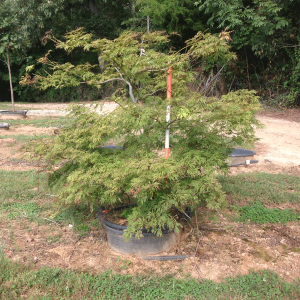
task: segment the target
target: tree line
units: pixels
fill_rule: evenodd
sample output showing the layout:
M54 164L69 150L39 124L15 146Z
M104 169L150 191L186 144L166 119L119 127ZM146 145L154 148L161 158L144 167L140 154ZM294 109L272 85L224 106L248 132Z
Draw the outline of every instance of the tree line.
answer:
M217 36L225 31L230 33L230 49L237 54L237 59L227 64L216 64L207 60L201 64L195 61L194 70L199 76L199 81L209 82L217 76L218 81L210 93L218 96L240 89L256 90L261 100L268 104L280 106L290 106L299 104L300 88L300 43L300 23L297 11L297 0L274 1L264 0L126 0L26 0L0 0L0 101L10 101L10 81L13 87L16 100L27 102L58 101L62 102L104 99L110 92L109 84L104 90L84 86L72 87L65 87L58 89L39 90L30 85L20 86L19 82L29 66L34 65L39 72L49 72L46 65L37 61L49 51L49 57L58 62L71 61L75 64L89 62L102 67L97 54L78 50L73 51L67 58L64 52L58 49L46 38L50 34L60 39L68 32L84 26L85 32L92 33L95 38L115 39L127 30L138 32L166 31L170 35L170 46L158 45L162 53L170 47L175 50L182 49L186 41L194 36L199 31L210 33ZM202 76L204 70L207 77Z

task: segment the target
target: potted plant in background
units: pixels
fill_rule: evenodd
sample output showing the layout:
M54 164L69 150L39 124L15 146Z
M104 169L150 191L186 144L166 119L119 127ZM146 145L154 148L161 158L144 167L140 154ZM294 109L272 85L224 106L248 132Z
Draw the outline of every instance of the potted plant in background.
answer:
M129 202L136 204L127 218L128 222L123 236L126 240L143 238L143 229L157 236L162 236L164 230L179 232L181 224L171 210L176 209L182 211L187 206L194 208L205 202L210 209L220 208L224 203L224 193L217 179L217 172L227 172L226 158L234 146L254 141L254 127L259 125L253 114L259 109L259 102L253 91L243 90L232 92L219 98L205 96L213 89L217 76L228 61L235 58L227 42L229 35L224 31L219 37L199 32L195 37L188 41L185 49L178 52L166 51L169 44L168 36L160 32L146 33L124 32L116 40L94 39L91 34L85 34L81 28L67 34L64 41L59 41L49 34L48 38L55 42L56 48L63 49L69 53L79 46L86 51L95 51L99 56L99 65L84 64L78 65L53 63L50 51L39 61L51 67L51 73L45 74L25 75L22 83L35 82L41 89L88 84L102 89L109 85L116 88L110 99L119 105L112 113L100 115L83 106L72 107L74 122L55 136L34 144L32 149L34 157L42 157L48 169L59 166L56 171L52 171L51 182L57 186L59 196L57 200L62 207L84 203L92 207L104 205L109 210ZM172 98L166 101L166 79L170 65L173 69L173 81ZM217 75L212 77L206 77L206 84L197 80L194 70L197 63L205 76L213 68L217 71ZM165 159L163 153L166 128L170 128L170 157ZM171 105L171 119L166 123L166 106ZM105 146L116 140L119 141L113 151Z

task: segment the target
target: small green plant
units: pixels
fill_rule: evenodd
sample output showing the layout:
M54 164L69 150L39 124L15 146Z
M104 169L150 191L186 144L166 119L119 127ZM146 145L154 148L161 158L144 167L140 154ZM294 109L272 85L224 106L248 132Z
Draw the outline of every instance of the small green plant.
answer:
M241 214L240 221L244 222L248 222L249 220L254 223L264 224L265 223L284 223L291 221L295 221L299 220L300 216L291 209L285 209L281 210L277 208L270 209L263 206L261 202L256 202L248 206L244 206L239 209Z
M91 223L91 226L95 228L99 228L97 229L101 228L102 224L101 226L101 222L98 221L100 220L95 219L97 220L93 220Z
M298 247L293 247L288 250L295 252L300 252L300 248Z
M90 231L90 227L87 223L83 223L81 224L80 224L76 226L75 225L75 230L79 231L81 235L85 235Z
M27 217L31 220L36 219L37 214L41 211L41 208L36 205L35 203L31 202L22 203L14 202L15 203L11 203L7 209L8 210L9 210L8 218L11 219L15 219L23 216Z
M47 240L50 244L58 242L62 236L62 234L58 234L53 236L48 236Z
M129 266L131 263L129 260L124 259L123 261L122 259L122 265L118 267L122 270L126 270Z

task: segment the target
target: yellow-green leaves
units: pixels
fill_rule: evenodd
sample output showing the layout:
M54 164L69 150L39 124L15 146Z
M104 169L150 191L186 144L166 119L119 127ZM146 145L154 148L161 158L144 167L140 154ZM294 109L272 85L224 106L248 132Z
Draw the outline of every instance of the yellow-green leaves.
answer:
M113 207L129 201L137 204L128 221L127 238L134 234L139 235L141 227L152 228L159 235L164 225L176 230L180 226L170 211L174 207L179 209L188 205L195 207L204 201L210 209L220 208L224 202L224 194L216 177L217 173L227 168L226 159L232 147L238 143L251 142L254 138L253 125L257 124L254 115L259 107L258 100L253 91L240 91L226 95L221 98L207 97L201 88L194 90L189 87L195 82L195 75L190 63L198 59L212 65L220 61L224 63L234 57L227 44L228 34L218 37L201 33L189 41L187 50L176 53L159 51L161 43L168 43L168 38L162 33L138 34L127 31L115 40L94 40L80 29L67 35L67 41L57 44L68 52L79 45L101 57L102 67L87 63L75 65L69 63L61 64L50 62L53 73L38 77L38 83L41 88L72 86L83 84L101 87L107 85L115 90L110 100L119 104L112 113L98 115L95 111L80 106L72 110L74 121L70 126L61 130L58 136L40 144L32 150L37 157L43 157L50 171L56 166L56 171L52 172L53 185L57 187L61 205L84 203L91 205L103 205ZM166 101L166 83L170 62L173 68L173 78L172 99ZM163 153L166 127L170 127L170 157L165 159ZM170 122L166 123L166 106L172 105Z

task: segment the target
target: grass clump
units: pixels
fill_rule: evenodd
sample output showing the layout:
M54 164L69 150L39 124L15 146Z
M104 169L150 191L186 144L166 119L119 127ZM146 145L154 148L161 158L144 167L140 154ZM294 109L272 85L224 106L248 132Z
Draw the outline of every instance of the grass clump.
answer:
M295 221L299 220L300 216L292 209L285 209L281 210L277 208L272 208L272 209L264 207L261 202L255 202L249 206L247 205L240 208L239 209L240 214L241 212L240 221L244 222L248 222L249 219L251 222L256 223L262 224L267 223L286 223L291 221Z
M7 207L8 212L9 210L8 217L10 220L15 219L21 216L25 216L29 218L30 219L35 219L37 215L41 210L41 208L34 203L32 202L22 203L14 202Z
M44 267L38 270L33 270L29 267L22 266L15 262L11 262L4 258L3 253L0 257L0 265L1 271L0 280L0 298L8 300L12 299L16 299L26 295L26 299L130 299L225 299L299 299L300 293L300 285L298 281L293 283L288 283L284 281L275 273L267 270L257 272L253 272L244 276L238 276L234 278L228 278L219 284L209 280L198 280L190 278L178 279L171 277L118 275L111 272L106 272L99 275L92 275L75 271Z

